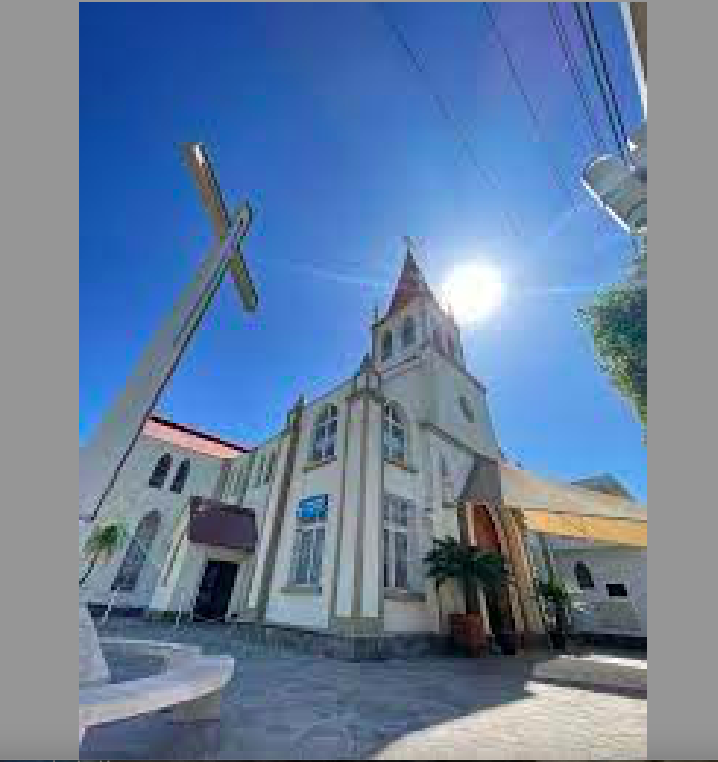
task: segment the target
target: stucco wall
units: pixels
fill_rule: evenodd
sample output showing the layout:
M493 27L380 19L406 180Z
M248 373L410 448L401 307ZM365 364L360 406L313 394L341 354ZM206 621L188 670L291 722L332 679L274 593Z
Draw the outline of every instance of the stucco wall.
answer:
M580 543L570 544L563 541L556 545L552 542L551 553L557 570L569 586L576 588L577 584L574 569L576 563L581 560L588 566L595 588L577 591L571 595L575 612L574 623L577 630L585 632L647 636L647 553L645 549L617 546L580 547ZM608 597L606 583L623 583L627 589L627 598Z
M222 460L176 446L150 436L142 435L120 473L114 486L103 505L99 519L117 516L124 517L128 531L128 542L109 564L97 568L91 576L87 587L81 594L84 600L104 604L109 598L111 585L121 564L135 530L142 517L153 510L158 510L161 518L160 525L134 591L117 593L115 606L145 607L150 604L157 579L169 549L173 530L191 495L211 495L219 477ZM165 452L172 456L172 466L162 488L158 489L147 486L149 478L159 459ZM170 486L180 463L186 457L190 462L190 470L181 494L170 492Z
M385 600L384 607L384 632L391 633L431 632L436 631L436 620L425 603L417 602L401 602L390 600Z
M432 351L429 354L429 371L431 382L431 400L429 422L450 435L472 450L493 459L498 457L498 442L491 419L485 393L481 387L458 367L436 352ZM465 397L473 414L473 421L466 419L459 402L461 396Z
M308 405L303 414L293 473L287 497L286 511L283 520L271 582L266 617L269 622L289 624L310 628L323 629L328 627L329 609L337 535L342 466L344 457L344 429L347 417L346 397L352 383L348 382L333 392ZM329 507L325 533L320 593L290 593L285 590L289 580L290 565L296 525L296 510L301 499L327 493ZM338 411L338 424L334 460L315 468L308 467L315 418L325 404L336 404Z

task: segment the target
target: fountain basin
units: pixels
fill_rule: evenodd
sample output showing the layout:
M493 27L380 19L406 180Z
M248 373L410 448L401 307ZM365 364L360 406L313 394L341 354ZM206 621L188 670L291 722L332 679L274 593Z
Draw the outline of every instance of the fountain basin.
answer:
M234 658L227 656L212 656L203 654L199 646L117 638L105 638L100 643L111 653L123 655L131 662L133 657L144 661L144 665L151 665L147 671L155 672L147 676L79 688L79 733L81 742L87 728L130 718L149 713L171 709L173 721L186 722L219 718L221 690L231 678L234 670Z

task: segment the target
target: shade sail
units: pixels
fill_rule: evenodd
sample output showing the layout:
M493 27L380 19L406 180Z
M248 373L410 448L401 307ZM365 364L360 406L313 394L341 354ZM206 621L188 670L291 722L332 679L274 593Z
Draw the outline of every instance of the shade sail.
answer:
M528 528L536 532L569 537L583 538L612 543L642 547L647 547L647 513L644 506L626 498L572 485L564 485L541 478L525 470L501 463L500 468L502 500L505 505L519 512Z

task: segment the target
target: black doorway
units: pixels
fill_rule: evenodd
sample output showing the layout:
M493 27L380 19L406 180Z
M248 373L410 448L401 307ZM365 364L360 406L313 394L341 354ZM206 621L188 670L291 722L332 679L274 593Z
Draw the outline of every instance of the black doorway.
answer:
M487 591L486 600L489 620L496 644L504 655L516 655L515 628L507 584L502 584L499 588Z
M195 602L194 614L197 618L206 619L223 620L228 608L238 569L237 564L224 561L208 560Z

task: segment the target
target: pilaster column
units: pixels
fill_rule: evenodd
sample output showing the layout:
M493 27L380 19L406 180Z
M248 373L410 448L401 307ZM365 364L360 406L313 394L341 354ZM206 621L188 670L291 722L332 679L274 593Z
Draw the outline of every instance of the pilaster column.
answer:
M282 477L275 480L272 486L272 492L277 489L276 499L270 494L267 511L257 549L255 568L247 602L248 607L244 614L248 619L263 620L266 612L272 578L274 573L277 550L286 508L288 493L296 458L296 451L301 431L304 401L301 397L287 416L287 436L283 437L277 466Z
M382 519L381 501L382 483L381 434L382 399L379 392L379 377L370 358L366 357L347 398L346 435L346 449L340 509L338 556L335 562L335 588L330 626L336 631L350 635L375 634L381 631L382 603Z

